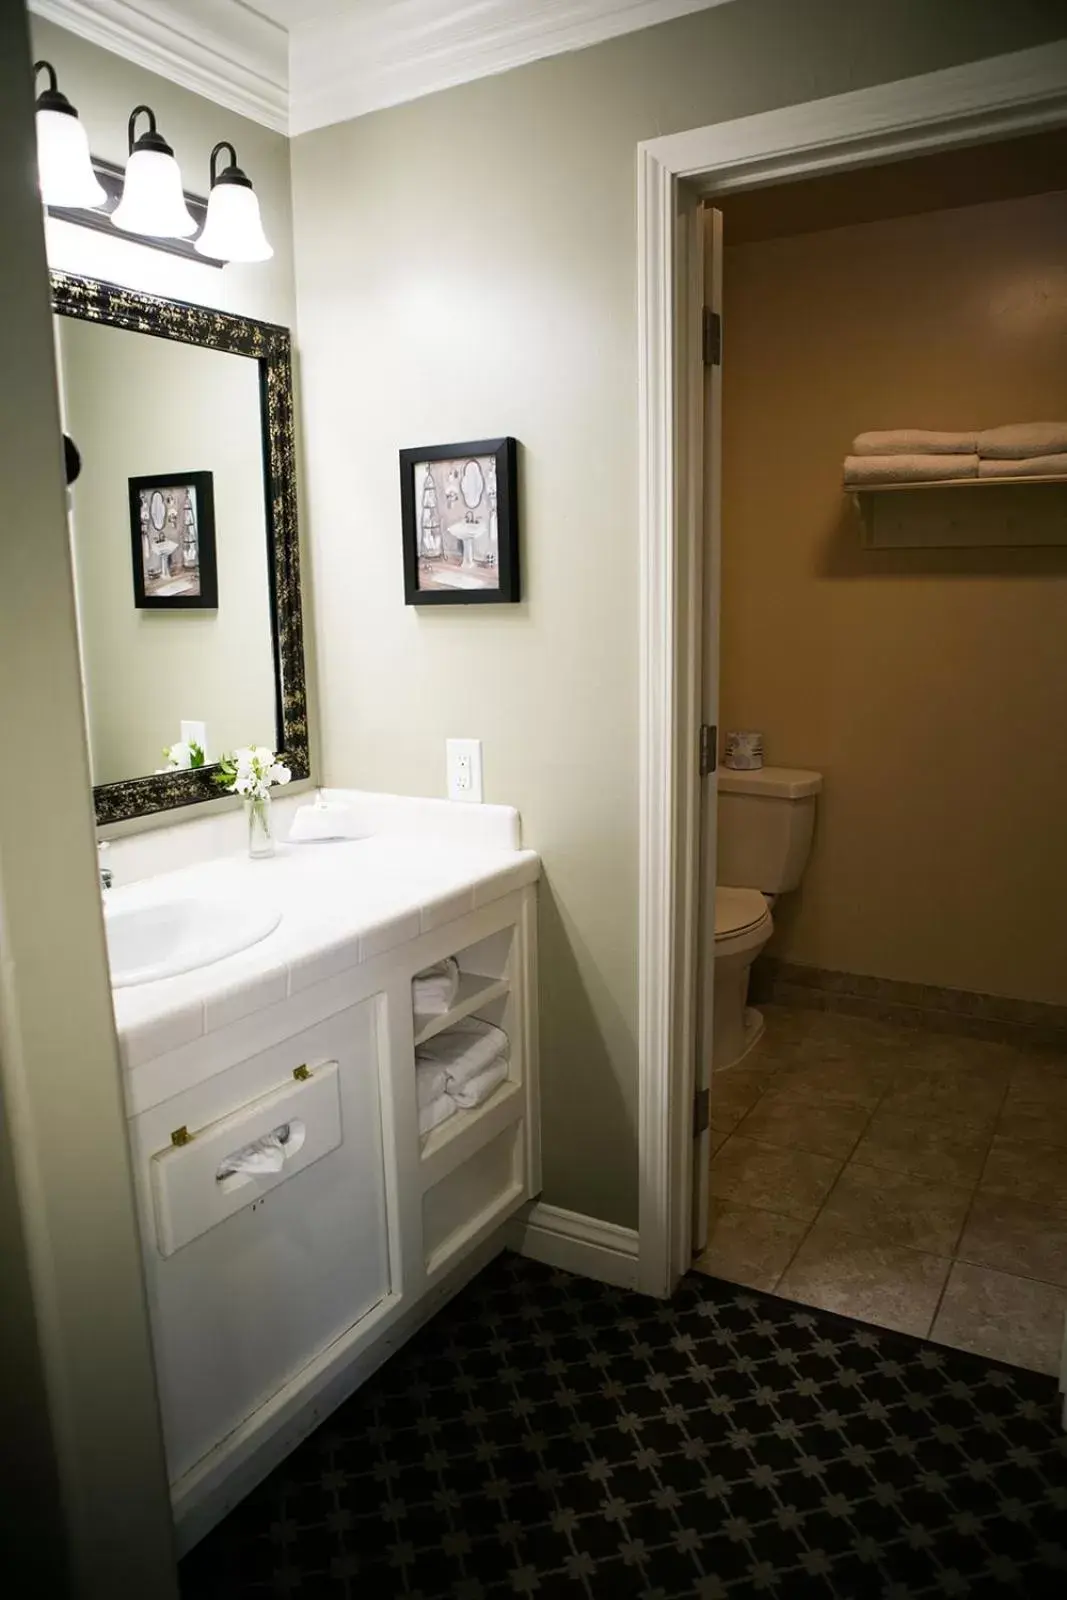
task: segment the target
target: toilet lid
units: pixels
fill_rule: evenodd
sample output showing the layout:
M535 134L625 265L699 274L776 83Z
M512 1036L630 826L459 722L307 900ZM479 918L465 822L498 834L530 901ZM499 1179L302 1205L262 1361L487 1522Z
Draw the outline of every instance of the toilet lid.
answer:
M756 926L768 917L768 906L763 896L758 890L747 888L717 887L715 893L715 936L717 940L734 936Z

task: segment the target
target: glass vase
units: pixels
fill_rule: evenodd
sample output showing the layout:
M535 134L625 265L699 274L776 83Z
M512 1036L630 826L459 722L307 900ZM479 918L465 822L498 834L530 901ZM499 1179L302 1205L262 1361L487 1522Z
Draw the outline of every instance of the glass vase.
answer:
M272 831L271 800L270 795L259 798L245 798L244 805L246 819L249 856L254 859L270 857L275 854L275 845Z

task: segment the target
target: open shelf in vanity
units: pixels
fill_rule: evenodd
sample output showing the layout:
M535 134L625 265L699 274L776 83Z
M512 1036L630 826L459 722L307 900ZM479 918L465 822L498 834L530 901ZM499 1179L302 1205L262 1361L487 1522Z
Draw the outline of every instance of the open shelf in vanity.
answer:
M413 1014L415 1050L432 1039L443 1040L459 1024L473 1018L491 1024L508 1036L507 1075L477 1106L458 1109L444 1122L419 1138L419 1179L422 1196L422 1230L426 1273L436 1274L492 1216L511 1210L527 1194L526 1121L530 1113L527 1054L520 1000L525 991L523 964L530 956L518 922L512 922L471 945L449 952L459 967L457 991L447 1011L433 1016Z

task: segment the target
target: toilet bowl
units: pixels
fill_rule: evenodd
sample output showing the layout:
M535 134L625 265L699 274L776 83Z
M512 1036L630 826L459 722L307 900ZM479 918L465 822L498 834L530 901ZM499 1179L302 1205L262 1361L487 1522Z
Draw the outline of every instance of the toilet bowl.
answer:
M739 1062L757 1042L763 1030L763 1014L746 1004L751 966L773 933L773 920L766 898L756 889L718 886L715 891L713 1062L716 1071Z
M712 973L705 972L705 984L712 977L712 1068L716 1072L739 1063L757 1041L763 1029L762 1014L747 1005L749 975L753 963L770 938L774 927L770 908L778 895L797 888L808 859L813 835L816 800L822 786L821 774L805 770L767 767L744 771L722 770L719 775L717 883L715 889L715 929Z

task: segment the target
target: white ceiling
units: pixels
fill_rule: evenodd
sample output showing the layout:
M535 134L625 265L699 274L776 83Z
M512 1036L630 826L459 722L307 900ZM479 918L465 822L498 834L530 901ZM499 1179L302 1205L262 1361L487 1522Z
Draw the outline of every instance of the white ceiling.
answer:
M268 126L296 134L455 85L716 5L728 0L29 0L30 9L78 34Z

